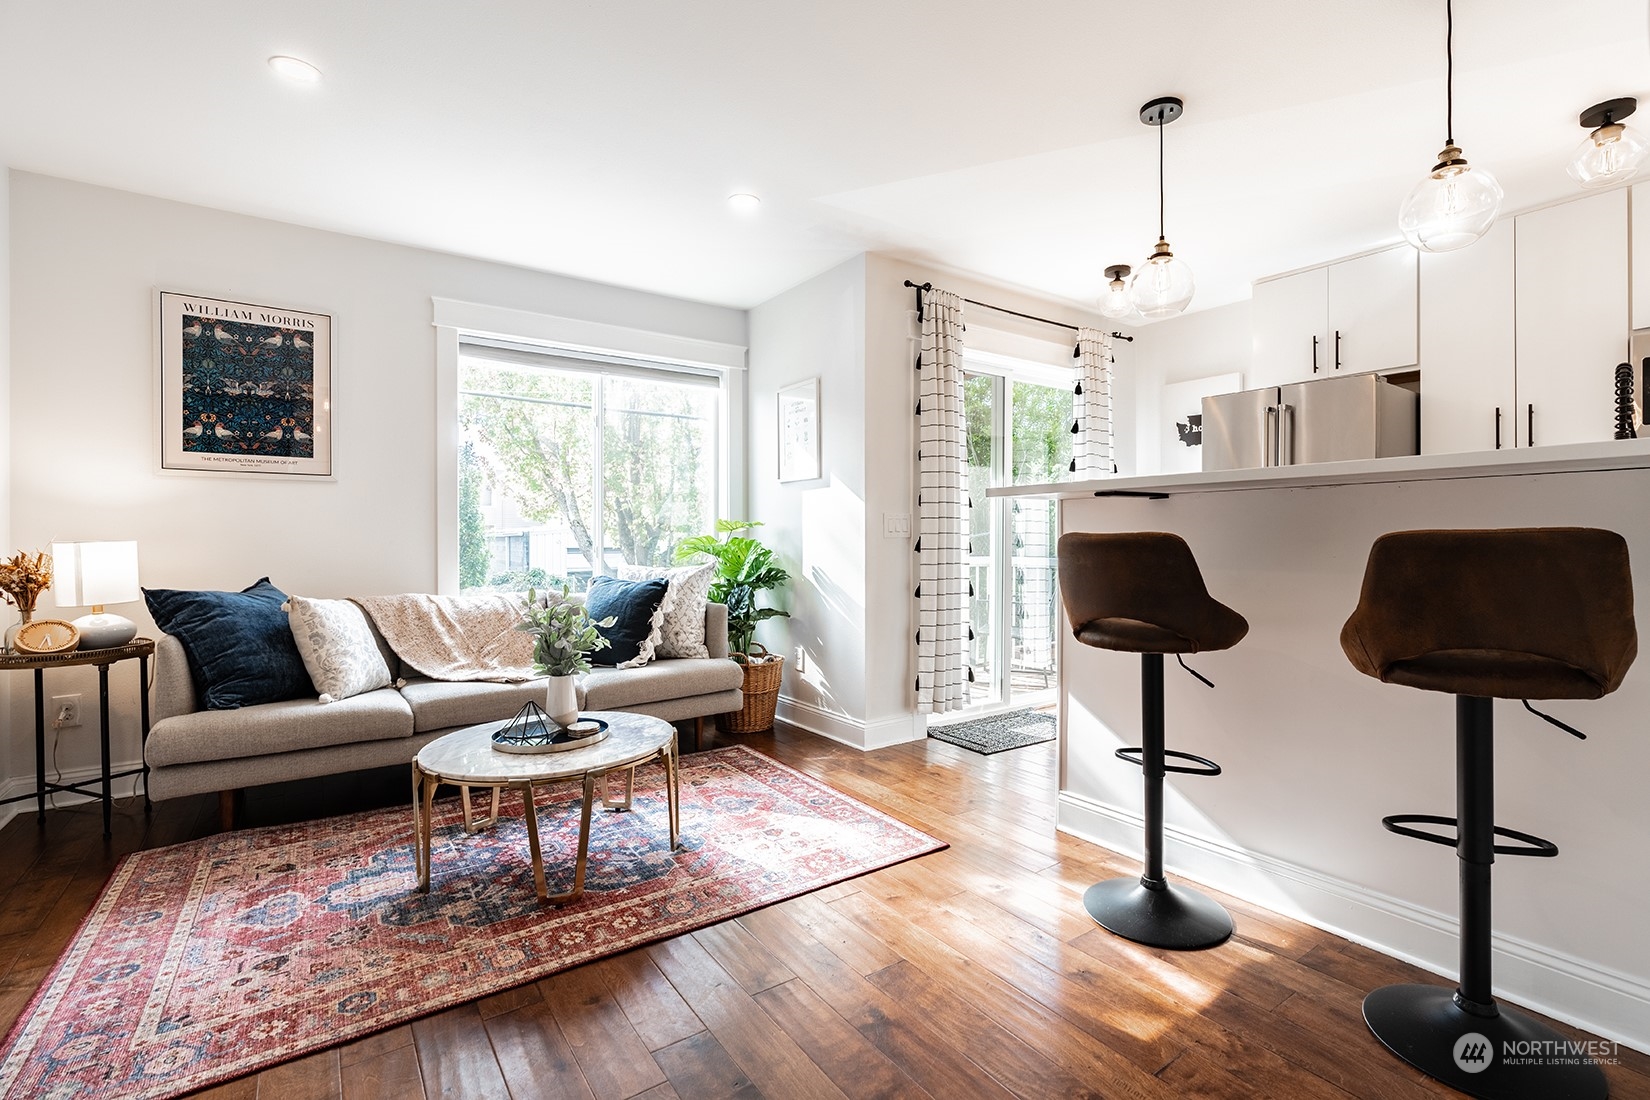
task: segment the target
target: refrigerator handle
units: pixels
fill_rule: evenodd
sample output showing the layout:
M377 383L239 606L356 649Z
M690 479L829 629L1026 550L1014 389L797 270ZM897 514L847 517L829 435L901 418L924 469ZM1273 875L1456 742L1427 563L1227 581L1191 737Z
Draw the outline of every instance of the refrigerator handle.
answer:
M1263 467L1269 467L1277 465L1277 429L1278 407L1271 405L1264 406L1262 431L1263 445Z
M1293 406L1281 403L1277 408L1277 457L1275 465L1294 465L1293 446L1294 425L1293 420Z

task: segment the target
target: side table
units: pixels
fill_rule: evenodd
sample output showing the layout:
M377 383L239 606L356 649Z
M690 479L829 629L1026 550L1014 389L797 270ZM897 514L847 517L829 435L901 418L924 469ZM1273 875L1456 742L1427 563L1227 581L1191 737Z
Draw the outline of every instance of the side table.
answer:
M148 668L155 649L154 640L138 637L125 645L51 655L0 654L0 671L33 670L34 676L35 750L37 769L37 787L34 792L0 799L0 805L32 798L38 802L38 823L44 825L47 794L52 792L91 793L81 789L100 783L103 808L104 839L111 837L113 797L112 780L142 773L144 777L145 813L151 809L148 793L146 758L143 766L111 774L109 712L109 669L112 664L131 659L138 660L141 727L145 749L150 730L150 711L148 689ZM45 705L44 672L47 668L95 665L99 673L99 706L101 741L101 777L71 783L47 782L45 754Z

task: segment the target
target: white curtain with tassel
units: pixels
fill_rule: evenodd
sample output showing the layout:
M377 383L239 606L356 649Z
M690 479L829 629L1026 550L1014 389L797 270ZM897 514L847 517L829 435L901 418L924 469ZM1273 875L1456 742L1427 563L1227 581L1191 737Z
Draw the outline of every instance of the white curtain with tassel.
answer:
M1079 328L1077 342L1078 378L1074 388L1073 411L1073 457L1068 469L1077 480L1108 477L1115 473L1113 435L1112 339L1110 333L1090 328Z
M954 293L931 289L919 294L921 336L916 367L918 374L918 451L916 631L915 635L917 707L920 712L943 713L964 708L969 702L970 666L970 594L966 560L970 507L966 470L963 375L963 299Z

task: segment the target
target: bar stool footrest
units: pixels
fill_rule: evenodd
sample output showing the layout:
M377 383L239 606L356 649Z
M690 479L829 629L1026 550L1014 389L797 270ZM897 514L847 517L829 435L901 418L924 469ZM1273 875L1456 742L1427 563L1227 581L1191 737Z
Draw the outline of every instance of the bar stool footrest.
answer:
M1209 776L1217 776L1222 774L1221 766L1210 760L1191 754L1170 750L1164 750L1164 757L1191 761L1200 766L1190 767L1165 764L1165 772ZM1115 751L1116 757L1132 764L1143 767L1143 748L1138 746L1121 748Z
M1458 828L1458 818L1438 815L1420 814L1389 815L1381 820L1383 827L1396 834L1454 848L1458 847L1458 838L1433 832L1408 827L1414 824L1444 825ZM1510 838L1521 843L1504 845L1496 843L1492 850L1497 854L1536 857L1556 857L1559 851L1556 845L1546 839L1511 829L1495 826L1492 831L1498 836Z

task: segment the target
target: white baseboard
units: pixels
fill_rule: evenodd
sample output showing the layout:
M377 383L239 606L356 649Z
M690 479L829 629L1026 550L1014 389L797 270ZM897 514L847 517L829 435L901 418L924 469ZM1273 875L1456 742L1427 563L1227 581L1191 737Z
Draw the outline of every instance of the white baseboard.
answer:
M817 706L790 698L782 694L778 701L778 717L788 723L831 740L864 750L871 750L926 738L926 728L921 715L909 714L867 722L827 711Z
M102 774L100 765L91 765L62 771L60 779L52 768L47 770L48 782L72 783L98 779ZM30 774L26 776L13 776L0 785L0 798L34 794L36 787L36 775ZM115 799L125 798L141 792L141 775L136 774L112 780L111 788ZM36 812L37 803L31 799L0 805L0 828L20 814ZM82 794L55 792L48 795L47 808L68 806L96 800L96 793ZM140 761L111 762L111 772L119 772L143 766Z
M1317 871L1242 849L1167 825L1164 831L1170 871L1452 979L1456 974L1457 918ZM1499 933L1493 937L1496 994L1639 1051L1650 1052L1650 982L1610 971L1571 955ZM1057 811L1057 828L1127 856L1141 858L1143 819L1139 814L1062 790Z

